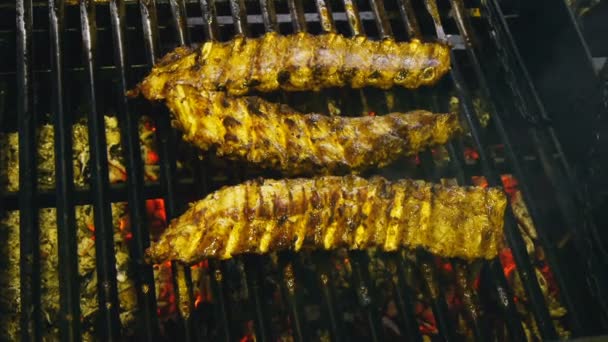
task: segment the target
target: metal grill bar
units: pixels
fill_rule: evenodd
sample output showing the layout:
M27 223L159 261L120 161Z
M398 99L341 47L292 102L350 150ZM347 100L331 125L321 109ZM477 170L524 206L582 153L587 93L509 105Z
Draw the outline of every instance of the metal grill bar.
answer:
M80 308L80 300L78 276L77 240L76 223L74 205L74 190L72 156L72 125L68 115L65 111L64 104L65 97L63 80L64 74L63 63L64 9L64 0L49 0L49 15L51 50L52 86L52 115L54 120L55 140L55 174L57 205L56 211L57 217L57 230L60 296L60 305L59 324L62 341L76 341L80 340Z
M32 32L33 23L32 0L16 0L17 50L17 111L19 127L19 184L20 188L19 197L19 211L20 225L19 229L20 251L20 281L21 317L20 324L22 341L37 341L41 339L40 255L39 246L39 215L36 203L37 188L36 137L36 116L34 106L34 98L32 70L33 49Z
M406 30L410 39L420 39L422 35L420 29L417 18L416 18L414 10L412 6L411 0L398 0L397 4L406 28Z
M107 159L105 128L103 116L98 112L97 94L96 85L96 24L95 3L90 0L82 0L80 4L80 11L82 38L87 85L86 85L88 129L91 159L91 184L93 199L97 279L99 310L99 331L103 340L118 340L120 336L120 331L118 313L118 301L116 271L116 261L114 251L112 216L109 195L108 163Z
M540 331L544 338L554 338L557 336L544 299L536 278L536 274L532 268L525 246L523 239L519 233L511 208L508 206L506 211L505 220L505 232L513 253L522 282L527 294ZM464 110L465 118L471 130L471 134L480 157L481 164L483 172L490 186L499 186L501 183L498 175L491 165L490 161L486 154L480 133L481 127L477 118L473 111ZM461 103L471 102L463 83L462 76L458 67L456 57L452 50L453 67L451 73L456 88L460 96ZM443 32L438 14L434 14L438 35ZM472 63L478 65L478 61L474 59ZM471 103L468 108L473 108Z
M359 12L358 8L356 4L353 0L343 0L345 10L348 20L349 26L351 30L351 34L354 36L358 36L365 33L362 26Z
M320 20L323 32L335 32L335 26L332 15L331 7L327 4L325 0L315 0L316 5Z
M215 261L209 263L209 268L211 275L211 282L214 298L218 302L214 305L216 314L220 319L219 330L220 328L220 336L223 336L223 340L227 342L232 341L231 334L230 321L228 313L228 309L226 305L224 289L225 283L220 262Z
M215 0L200 0L201 11L203 19L205 36L207 40L215 41L219 39L218 27L216 10L215 5Z
M564 155L561 145L557 138L554 128L550 125L543 130L538 127L531 130L532 139L539 155L546 174L553 185L557 196L557 201L563 218L573 230L574 240L579 252L583 257L589 278L587 279L590 291L594 294L595 299L599 301L605 313L608 312L608 295L606 291L608 287L608 277L601 270L605 268L601 262L602 258L599 254L606 254L593 222L585 218L584 210L587 205L582 199L582 194L573 174L570 166ZM530 110L524 103L522 92L518 91L518 86L514 89L523 105L518 108L521 115L528 119L533 112L538 112L542 120L546 121L551 120L541 101L505 20L501 17L504 15L498 3L493 1L485 5L490 23L496 26L497 34L493 37L499 49L504 50L508 47L510 55L514 55L515 64L520 70L520 79L524 80L524 92L529 93L535 108ZM558 162L548 154L546 141L550 141L560 157L561 168L567 177L558 172ZM586 321L580 321L582 316L574 315L575 325L586 325ZM586 242L581 239L581 235L589 236ZM573 304L580 304L576 298L571 300ZM586 308L579 308L578 313L585 312ZM591 241L594 237L596 246ZM531 113L527 113L520 112L526 110ZM596 254L594 246L599 250ZM515 84L522 83L514 80ZM565 277L566 281L571 279ZM576 286L570 284L571 288ZM527 192L532 196L532 192Z
M140 151L138 123L138 116L131 112L125 94L128 88L127 74L129 69L126 59L125 30L125 0L111 0L110 9L114 46L114 60L118 81L118 91L116 104L117 116L119 120L124 151L127 160L126 169L127 175L129 211L133 241L132 248L130 248L132 261L136 268L135 277L135 283L139 308L138 313L140 325L138 338L148 341L153 341L158 335L158 322L156 310L156 300L154 278L152 267L144 261L144 253L150 242L147 226L147 220L145 208L143 169L143 163Z
M293 330L293 337L295 341L300 342L309 341L307 331L303 329L300 304L296 292L297 284L295 267L291 257L282 253L279 257L279 263L281 271L282 284L281 288L288 304Z
M414 312L415 304L415 299L413 294L413 290L409 285L407 281L408 277L408 269L406 269L406 261L400 256L396 254L392 254L390 257L397 266L398 279L396 283L396 288L397 303L402 320L404 325L404 329L409 341L419 342L422 341L422 336L420 332L418 323Z
M510 336L512 340L525 340L526 336L522 327L521 321L515 307L513 300L513 294L507 283L500 261L496 258L490 262L484 262L491 271L492 275L490 279L497 291L499 299L499 304L505 316L506 324L509 330ZM453 143L447 145L450 159L450 163L458 183L462 185L472 185L471 179L465 177L464 162L462 158L464 152L461 147ZM482 322L481 329L485 329ZM448 109L443 107L441 110Z
M266 32L278 32L278 26L275 6L273 0L260 0L260 6L262 14L263 21Z
M505 315L506 322L512 338L516 340L525 340L526 337L513 301L513 294L508 286L499 260L497 258L489 264L493 275L492 279L499 295L501 308ZM464 162L462 159L464 153L461 148L456 147L455 142L448 142L447 147L449 152L451 164L456 175L459 184L467 185L471 185L471 179L465 179ZM401 0L400 3L401 14L410 38L419 38L421 34L420 28L417 23L414 13L409 11L413 11L410 0ZM466 110L473 111L470 103L460 103ZM448 108L439 108L440 112ZM457 92L459 87L455 86Z
M382 340L382 328L380 325L380 320L376 311L372 306L372 301L371 294L373 291L370 280L369 271L369 257L363 252L357 251L349 252L352 268L354 289L356 292L360 306L363 308L369 328L370 334L369 340L376 342Z
M338 342L344 340L344 336L342 322L339 318L339 311L336 306L335 299L336 290L335 287L335 282L330 265L331 263L331 257L330 253L317 253L313 255L315 264L318 269L318 277L319 285L329 319L332 341Z
M442 337L446 341L454 341L456 336L453 325L449 318L448 310L444 292L439 283L436 270L432 264L430 258L426 253L422 252L423 253L417 253L416 259L420 264L420 270L422 277L426 283L426 292L430 295L432 311L436 321L438 330Z
M571 320L575 331L580 331L582 325L578 320L582 315L575 301L570 295L574 292L571 283L563 274L560 263L559 264L554 246L549 240L545 230L547 226L546 222L539 213L535 203L530 197L531 192L528 182L529 177L524 172L519 159L514 151L513 147L502 120L502 113L499 112L492 101L488 101L494 114L492 118L500 137L504 144L506 154L511 162L515 175L518 180L523 199L528 208L535 227L537 227L538 235L546 253L547 260L551 268L553 274L559 285L560 290L560 296L564 301L566 307L569 312L573 313ZM452 0L452 4L458 29L465 38L464 40L466 45L470 60L474 61L473 66L482 91L485 98L492 100L487 81L481 69L480 61L472 45L472 41L476 39L469 23L468 18L464 13L464 4L460 1L456 0Z
M392 27L391 29L390 23L388 19L384 5L384 0L370 0L369 2L373 13L376 20L375 20L377 27L378 33L380 38L384 39L393 36Z
M288 0L288 5L290 13L292 20L293 30L296 32L307 32L307 26L303 8L302 1L300 0Z
M169 0L173 21L174 26L176 31L176 41L179 45L183 45L190 44L190 40L189 33L187 28L185 3L184 0Z
M235 31L237 35L245 36L249 35L247 24L247 15L244 0L230 0L230 8L233 19L233 24Z
M177 163L174 149L177 145L177 141L175 133L171 126L171 119L168 111L165 107L160 114L158 121L158 131L161 144L160 154L161 164L161 183L164 184L167 190L167 196L165 200L168 204L167 209L167 218L170 219L176 217L178 204L175 195L177 175L176 167ZM176 285L183 281L186 286L186 293L182 293L180 286L175 286L176 299L179 304L180 309L179 311L185 327L184 341L200 340L191 315L194 309L193 289L190 268L182 263L172 262L173 280ZM190 44L190 37L185 18L187 17L184 0L170 0L172 18L175 31L175 44L180 45ZM163 173L165 178L163 182Z
M266 317L264 307L261 298L261 284L262 280L260 272L262 263L262 256L255 255L244 259L246 275L247 286L250 291L250 297L253 303L255 310L255 327L256 337L261 342L267 342L271 340L271 335Z

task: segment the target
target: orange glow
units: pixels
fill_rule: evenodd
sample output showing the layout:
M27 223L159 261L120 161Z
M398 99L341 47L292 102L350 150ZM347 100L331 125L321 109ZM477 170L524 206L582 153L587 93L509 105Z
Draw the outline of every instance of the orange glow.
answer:
M515 194L518 190L518 182L516 178L509 174L505 174L507 175L501 175L501 180L503 184L504 189L510 196L514 196Z
M488 187L488 182L486 178L482 176L472 176L472 181L474 185L486 188Z
M87 226L87 227L91 232L95 232L95 227L92 223L88 223Z
M151 131L153 132L157 131L156 130L155 124L154 126L150 121L146 121L148 122L144 122L146 123L144 124L146 129Z
M199 308L198 307L202 301L203 299L202 295L200 294L201 293L197 294L197 296L195 300L195 308Z
M464 155L466 159L473 160L478 160L479 158L479 154L475 149L468 147L466 149L465 147Z
M146 208L150 219L162 220L164 224L165 222L166 224L166 214L164 200L162 199L151 199L146 201Z
M150 164L148 165L154 164L158 164L159 162L159 158L158 154L154 151L148 151L147 155L146 164Z
M368 111L368 116L375 117L376 116L376 112L372 111L370 111L369 113Z
M506 248L501 251L501 252L499 256L501 262L503 266L503 270L506 278L509 279L511 275L516 268L516 267L512 253L510 249Z

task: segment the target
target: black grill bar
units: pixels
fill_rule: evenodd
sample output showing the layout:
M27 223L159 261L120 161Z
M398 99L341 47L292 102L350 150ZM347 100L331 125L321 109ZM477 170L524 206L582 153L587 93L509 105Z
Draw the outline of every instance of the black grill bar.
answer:
M216 261L211 261L209 264L209 269L210 273L212 290L214 294L213 299L215 302L214 309L219 320L218 328L220 329L220 336L223 336L223 340L227 342L232 341L231 335L230 320L228 314L228 309L226 305L224 289L225 283L220 262Z
M335 279L333 276L331 267L332 263L331 253L323 253L321 252L313 254L314 261L318 271L318 279L319 285L328 316L329 319L332 341L338 342L344 340L344 333L341 319L339 318L340 312L336 307L335 298L336 294L335 283Z
M175 149L177 142L175 131L171 128L171 118L168 111L165 107L161 112L157 120L158 126L158 136L160 140L161 178L161 183L167 190L167 195L165 199L168 219L176 218L178 205L176 197L176 186L177 174L176 167L177 163ZM176 262L172 262L172 268L174 284L178 285L174 287L179 311L184 324L185 341L199 340L198 331L194 326L191 314L194 309L194 303L192 289L192 284L190 268L186 265ZM175 29L175 44L180 45L190 44L190 37L185 19L187 15L185 11L185 4L183 0L170 0L173 25ZM182 293L183 288L177 284L184 283L185 287L186 293Z
M293 337L296 342L303 342L309 340L305 330L303 328L301 316L301 310L300 305L296 291L298 284L297 284L295 267L292 257L283 253L279 255L279 265L281 272L282 284L281 288L289 308L289 313L291 320L291 324L293 331Z
M487 341L490 337L487 323L482 314L479 301L476 293L470 286L468 282L468 275L471 271L467 264L461 261L455 261L451 263L455 273L457 287L463 302L468 319L470 320L474 336L476 341Z
M215 4L215 0L199 0L203 19L205 36L207 40L211 40L214 41L219 39L217 16L216 11Z
M420 273L426 284L426 292L430 295L432 311L436 321L438 330L442 337L446 341L454 341L456 336L452 322L450 320L446 301L443 290L440 286L436 270L432 264L432 260L428 254L424 252L418 252L415 260L420 264Z
M584 211L587 204L582 199L580 188L577 184L571 168L563 153L561 145L556 136L556 132L550 124L542 132L537 126L530 133L538 152L546 174L555 188L558 204L564 219L573 231L574 241L585 262L587 269L589 288L602 307L605 313L608 312L608 303L606 291L608 287L608 279L601 263L602 257L597 254L606 255L597 232L597 227L585 217ZM499 49L506 50L505 47L510 47L509 52L514 55L515 65L519 67L521 76L519 79L524 80L524 92L529 93L534 104L534 109L527 108L521 92L517 92L522 103L520 111L538 112L543 121L551 120L541 101L508 27L503 17L502 11L498 3L492 1L485 5L490 23L495 25L497 34L493 37ZM557 162L548 153L545 141L551 141L556 152L560 155L559 162L566 177L558 172ZM581 236L581 232L589 237L584 242ZM530 117L530 113L519 112L525 117ZM584 325L588 322L583 321L579 323L572 323ZM576 316L576 320L581 320L581 316ZM579 304L575 298L573 304ZM594 246L599 249L596 254ZM519 83L514 80L515 85ZM516 85L515 90L519 90Z
M103 117L98 111L96 87L96 42L95 3L90 0L82 0L80 4L80 13L84 61L87 77L86 94L88 105L87 112L91 160L91 183L94 213L96 261L99 309L99 332L103 340L119 340L120 334L118 311L119 307L118 302L116 272L116 262L114 250L113 230L109 192L108 165L106 147L105 125Z
M531 310L536 318L539 329L544 338L556 338L556 333L552 322L534 270L528 256L523 239L519 232L510 206L507 206L505 214L505 234L512 251L517 267L517 269L531 305ZM463 113L471 130L471 134L482 165L483 172L490 186L499 186L500 182L497 173L490 167L490 162L481 142L480 127L474 112L472 102L466 105L462 105ZM455 56L451 56L454 60L451 74L459 94L459 100L463 103L470 102L468 90L464 90L464 82L462 76L455 60Z
M143 170L143 162L141 157L139 141L138 116L130 111L129 104L125 94L128 88L128 81L127 76L129 69L126 59L125 30L125 0L111 0L110 9L114 46L114 61L116 68L118 81L117 103L116 110L120 125L123 147L127 162L126 167L127 176L129 212L131 225L131 231L133 235L133 243L130 248L132 261L135 266L135 283L139 308L138 312L140 328L138 337L146 341L153 341L158 335L158 322L156 310L156 300L154 278L152 267L144 261L144 253L150 242L147 226L147 219L145 205Z
M350 29L353 36L358 36L365 33L362 26L358 8L356 2L352 0L343 0L345 11L347 16Z
M512 291L508 285L503 270L502 266L498 258L488 262L484 262L490 270L492 275L490 279L497 291L500 307L503 312L510 336L512 340L525 340L526 336L522 326L520 318L513 301L513 295ZM465 172L464 167L465 163L463 159L464 152L461 146L451 142L447 144L450 160L450 165L456 177L458 184L465 185L472 185L472 180L465 177ZM448 108L440 108L440 110L445 110ZM482 324L481 329L484 329Z
M421 342L422 338L414 311L415 303L414 291L408 282L411 274L411 268L406 266L406 262L400 255L393 253L389 256L397 266L397 272L398 276L396 284L396 298L398 307L401 314L401 319L403 323L405 332L407 335L408 341Z
M302 3L302 0L288 0L288 6L292 20L292 24L294 32L307 32L307 26L306 21L304 15L304 11Z
M176 139L170 125L170 117L166 110L158 113L155 108L159 149L161 180L161 186L163 190L164 196L166 216L170 221L177 213L175 196L176 164L175 153L170 149L174 149L176 145ZM146 55L151 67L155 64L159 52L158 24L157 20L156 5L154 0L148 1L140 1L140 10L146 49ZM179 318L179 322L185 335L181 338L185 341L191 341L193 328L188 314L184 318L184 311L191 312L191 293L179 293L179 282L176 278L176 274L187 274L178 269L185 266L172 262L171 266L173 277L173 283L175 291L177 303L182 303L181 296L187 296L189 302L187 307L178 306ZM175 25L177 38L178 42L180 36L186 38L184 33L180 34L180 25Z
M235 29L236 34L242 36L248 36L249 34L247 24L247 14L245 5L244 0L229 0L230 4L230 8L233 20L233 24Z
M499 260L496 257L489 265L493 276L492 279L496 288L499 299L499 304L505 315L506 323L512 338L515 340L525 340L526 338L521 322L513 301L513 294L507 283ZM450 157L450 164L453 168L459 184L467 185L471 185L472 180L465 178L464 163L463 157L464 153L461 147L452 142L448 142L447 146ZM415 20L411 20L416 18L412 11L408 14L407 10L412 10L411 2L408 0L401 0L402 18L405 24L411 38L419 38L421 34L420 28ZM473 108L471 102L460 102L461 106L468 112L473 112ZM457 91L462 88L462 82L457 83L453 80L455 87ZM459 94L459 98L463 98L464 94ZM438 108L441 110L447 110L447 108ZM455 56L452 53L452 61Z
M406 28L406 30L410 39L420 39L422 35L420 29L417 18L416 18L414 10L412 6L411 0L398 0L397 4Z
M360 305L365 313L370 332L369 341L382 341L382 328L380 325L380 319L377 312L374 307L371 295L373 291L372 285L370 281L369 268L369 258L365 252L359 251L353 251L349 253L350 260L352 267L352 278L355 291Z
M331 7L327 4L325 0L315 0L316 6L319 16L321 25L324 32L335 32L335 25L333 21L332 12Z
M534 270L528 256L524 241L519 232L511 208L507 205L505 216L505 234L512 251L522 283L531 304L531 308L542 336L546 338L556 338L556 332L551 319ZM451 53L452 67L450 74L461 105L462 113L469 127L481 164L482 170L490 186L500 186L501 182L496 170L492 167L481 137L481 127L473 108L469 91L466 87L457 57L452 49ZM432 16L436 17L435 23L438 35L444 33L438 14L432 12ZM437 5L426 7L433 12ZM494 270L495 275L498 275L498 270ZM500 273L502 274L502 267Z
M375 18L376 23L379 36L381 39L390 38L393 34L392 29L386 13L383 0L370 0L369 3Z
M169 0L173 21L174 26L176 31L176 41L181 45L190 44L190 39L186 21L186 11L185 4L184 0Z
M63 49L65 4L63 0L49 0L49 13L52 81L52 115L54 120L55 140L55 174L57 205L57 230L60 296L60 305L59 324L62 341L80 341L80 300L78 276L77 240L76 223L74 207L74 192L72 154L72 126L71 121L63 106L65 97L63 83L64 74L62 53Z
M17 52L17 107L19 138L19 180L20 190L19 194L20 242L20 282L21 316L20 325L22 341L37 341L41 339L41 321L39 226L39 216L36 198L37 193L36 132L36 116L34 106L34 98L32 70L33 51L32 33L33 21L32 0L16 0Z
M255 330L256 338L261 342L266 342L271 341L271 334L269 330L269 323L267 320L266 311L263 304L261 291L262 281L261 273L263 256L253 255L244 259L247 286L250 292L249 295L255 310Z
M275 6L273 0L259 0L265 30L268 32L278 32L278 28L276 12Z
M568 312L572 313L571 318L575 332L580 332L581 328L581 324L578 318L583 317L576 302L570 295L574 293L572 283L564 274L558 261L554 244L550 242L546 232L547 226L546 220L540 215L535 203L530 197L531 193L528 181L529 177L523 170L521 162L514 151L513 145L502 120L502 114L498 111L493 102L489 101L490 108L495 115L491 117L504 144L506 154L511 162L515 176L518 180L522 196L529 210L532 220L537 228L539 238L544 248L547 260L551 268L552 273L559 285L561 299L563 300ZM465 38L464 40L466 45L470 60L474 61L473 66L484 96L488 99L492 99L487 81L481 69L480 62L472 45L472 39L476 39L469 23L468 18L464 13L464 4L460 1L456 0L452 0L452 7L454 10L456 22L461 33Z

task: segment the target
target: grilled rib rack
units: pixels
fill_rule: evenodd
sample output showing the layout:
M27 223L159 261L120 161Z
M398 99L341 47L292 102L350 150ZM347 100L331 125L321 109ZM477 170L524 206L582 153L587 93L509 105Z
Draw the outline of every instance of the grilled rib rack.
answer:
M113 0L96 4L90 0L82 0L75 7L58 0L44 2L17 0L15 5L1 5L5 16L16 12L16 26L2 27L6 36L16 35L16 64L7 63L1 77L7 86L7 109L17 108L15 117L4 116L7 130L19 130L20 193L3 195L3 207L20 211L20 274L21 338L38 341L44 333L42 323L38 207L56 206L59 244L60 304L59 324L62 340L78 340L81 334L74 205L92 202L94 209L99 310L96 331L100 340L118 340L121 335L110 202L128 200L133 238L131 249L138 300L137 339L156 340L160 336L152 267L143 262L143 252L149 244L145 211L145 198L163 197L169 219L182 212L187 198L201 197L210 191L207 179L212 172L204 161L192 161L200 171L193 181L179 179L174 149L179 139L171 128L167 110L129 100L124 95L164 53L174 47L204 40L224 40L236 35L258 35L265 31L340 32L349 35L365 34L380 39L418 38L448 40L452 45L452 72L437 88L396 94L405 104L447 109L449 93L455 95L470 136L447 145L449 164L437 167L430 152L421 154L416 170L392 169L393 175L421 177L436 181L453 177L461 184L471 184L474 176L484 176L490 186L500 186L502 173L515 175L563 303L568 312L565 323L574 337L607 333L608 287L601 257L589 240L594 228L572 199L577 193L565 158L548 118L529 120L542 104L525 91L534 90L508 29L498 0L482 1L480 18L460 0L440 1L386 0L332 2L323 0L304 3L299 0L246 2L242 0L219 1L205 0L133 1ZM482 265L483 282L493 295L466 309L474 339L483 340L496 336L487 312L499 315L513 341L526 339L526 332L499 259ZM189 306L181 309L175 332L180 340L220 339L231 340L238 338L230 309L223 263L210 262L216 321L212 333L201 330L200 316L186 314L194 309L188 266L172 264L175 276L185 278L189 293L177 293ZM541 339L556 339L558 335L525 244L512 212L507 210L505 232L526 297L527 308L532 314ZM460 336L446 301L445 289L432 258L418 252L416 266L425 281L424 291L429 298L440 336L449 341ZM280 256L281 286L288 309L291 333L298 342L313 338L303 314L303 280L298 278L296 256ZM382 329L366 254L351 253L352 283L371 340L382 340ZM56 192L46 193L37 189L36 164L36 128L45 113L50 113L56 136L55 148ZM71 124L78 109L87 114L90 142L92 181L88 190L73 189ZM117 188L109 185L103 113L114 109L120 123L127 166L127 187ZM160 151L161 178L157 185L144 184L137 128L138 115L149 112L156 120ZM271 340L270 317L265 306L263 280L258 271L267 258L243 257L256 336L261 341ZM399 308L400 327L409 340L422 340L413 305L415 298L408 281L408 263L399 255L387 255L398 267L395 299ZM348 336L333 288L331 271L320 272L319 287L332 340L343 340ZM355 94L372 107L391 107L391 94L367 90ZM473 104L476 96L485 100L490 123L486 128L481 110ZM480 298L475 289L462 287L462 298ZM470 164L465 151L473 149L475 162ZM315 256L322 270L326 255ZM226 182L243 180L241 171ZM466 265L453 261L455 269L467 269Z

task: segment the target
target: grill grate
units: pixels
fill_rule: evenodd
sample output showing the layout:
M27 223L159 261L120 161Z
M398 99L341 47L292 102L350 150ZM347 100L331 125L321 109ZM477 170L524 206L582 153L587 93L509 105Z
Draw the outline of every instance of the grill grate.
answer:
M119 340L121 335L110 202L117 198L128 200L133 238L131 250L138 304L138 338L150 341L160 336L152 267L144 263L143 254L150 241L147 229L145 200L159 193L164 200L167 218L177 217L183 206L174 150L178 140L165 107L131 102L123 94L165 51L165 47L190 44L197 23L201 23L205 40L220 40L234 34L249 36L261 23L264 31L284 31L276 7L285 4L271 0L259 0L260 14L249 14L245 0L229 0L226 14L214 0L172 0L157 4L154 0L138 1L112 0L106 5L95 5L92 0L81 0L78 8L83 67L68 67L66 59L76 52L67 49L66 5L63 0L50 0L42 5L29 0L17 0L16 52L17 110L19 138L20 189L17 200L20 215L21 333L24 340L41 340L42 332L38 209L49 203L57 207L60 287L60 329L63 340L78 340L81 333L78 276L74 205L81 202L94 204L99 311L98 331L100 340ZM394 37L452 39L459 34L464 44L452 50L452 69L449 77L436 88L421 90L412 96L416 104L446 112L445 90L453 90L458 97L463 120L467 125L480 163L473 169L464 161L464 145L460 140L447 144L450 163L443 171L434 166L431 152L420 154L422 176L437 181L449 175L460 184L472 185L472 175L483 175L491 186L501 186L501 169L488 147L496 140L503 146L507 169L516 176L559 290L559 296L568 311L568 323L575 337L606 332L607 283L593 250L585 248L584 237L588 235L585 217L570 199L577 194L561 149L508 30L497 0L482 2L495 36L484 37L468 17L462 0L445 2L426 1L426 14L419 1L345 0L339 4L317 0L305 7L301 0L287 0L286 8L294 32L341 32L343 20L352 36L368 33L381 39ZM66 92L66 80L73 71L84 74L81 85L86 96L91 157L92 188L82 194L73 188L71 121ZM35 131L41 109L36 101L37 80L50 69L51 105L50 110L56 134L55 152L56 196L40 193L37 188ZM508 206L504 229L532 312L542 339L556 339L558 335L513 213ZM279 255L280 286L287 303L293 336L298 341L312 340L303 315L300 260L292 254ZM422 291L429 295L440 336L447 340L459 339L447 305L444 286L430 256L417 251L418 270L426 285ZM127 170L127 186L121 190L110 187L102 110L104 101L112 101L120 123ZM365 316L371 341L383 340L381 322L372 294L377 293L368 270L369 258L365 253L349 252L353 273L352 283ZM145 185L138 136L138 112L145 108L157 121L161 170L160 187ZM511 339L524 340L526 335L499 258L485 263L486 280L496 296ZM423 340L414 312L415 292L407 282L413 265L401 255L382 255L397 265L396 298L402 326L410 341ZM242 257L254 312L256 336L260 341L271 341L270 316L263 300L263 265L269 262L265 256ZM327 253L317 253L313 260L320 270L317 280L333 341L347 340ZM193 316L194 304L190 268L173 262L174 288L178 290L177 282L186 282L187 293L177 293L179 340L190 341L205 338ZM230 313L225 263L210 262L218 333L222 340L231 341L237 338ZM492 335L488 320L478 308L485 305L465 281L457 286L462 298L472 304L464 306L476 341L488 340ZM51 61L49 69L34 64L34 12L38 6L48 6L48 26ZM573 264L556 243L546 201L560 208L560 219L571 229L574 248L585 260ZM523 144L532 146L540 166L536 172L547 178L552 194L540 194L535 175L519 152ZM146 66L129 63L127 45L129 31L142 31ZM195 158L192 162L200 177L184 187L199 198L209 192L207 164ZM482 127L471 93L478 90L488 103L494 135ZM112 31L113 65L100 65L100 30ZM111 71L116 89L109 100L99 81L102 70ZM457 261L450 261L455 272L468 273L470 266ZM588 273L584 279L569 277L570 272L580 266ZM97 27L101 11L109 13L109 27ZM531 122L524 133L516 132L521 116ZM242 180L246 171L235 168L235 181ZM3 207L10 207L13 195L3 196ZM357 91L364 104L368 102L369 92ZM171 34L158 21L167 19L168 12ZM378 92L388 108L392 106L386 93ZM497 53L481 49L485 46L495 46ZM126 22L135 13L140 21ZM187 15L200 10L202 18ZM231 16L231 25L219 19ZM171 43L166 45L167 35L172 35ZM344 12L331 13L339 6ZM160 6L167 12L157 13ZM586 319L598 313L599 318Z

